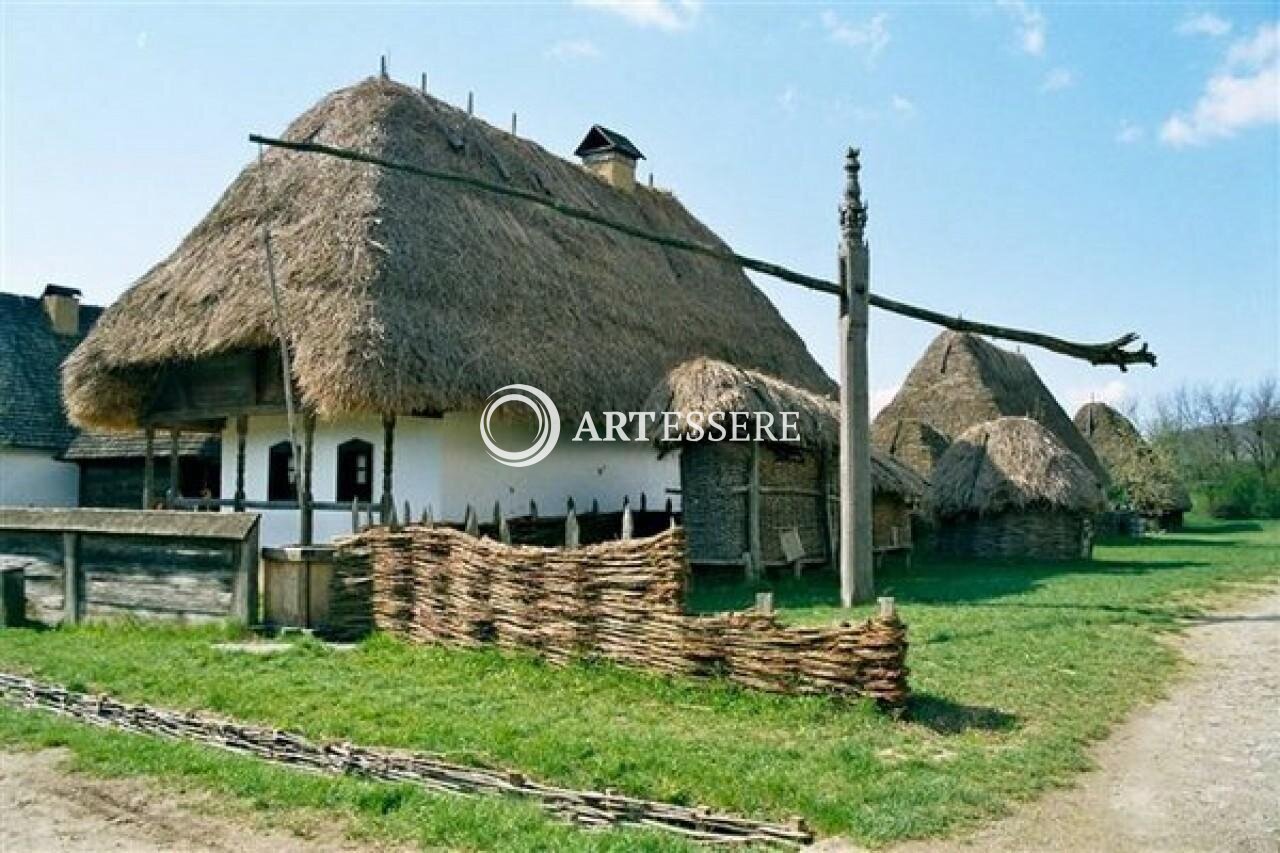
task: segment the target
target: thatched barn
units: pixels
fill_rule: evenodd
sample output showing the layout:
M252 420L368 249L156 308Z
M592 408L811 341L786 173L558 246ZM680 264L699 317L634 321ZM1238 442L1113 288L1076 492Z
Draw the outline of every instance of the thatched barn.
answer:
M1108 470L1118 504L1129 508L1167 530L1181 528L1184 513L1193 508L1189 492L1175 471L1173 465L1148 443L1131 421L1113 407L1101 402L1092 402L1082 407L1075 415L1074 422Z
M873 423L873 444L912 464L926 479L930 476L923 463L932 458L936 462L939 445L976 425L1003 417L1028 417L1038 421L1083 461L1100 481L1107 482L1106 470L1024 355L1004 350L975 335L946 331L937 336L913 367L893 400L879 412Z
M676 367L657 385L645 404L645 409L679 414L677 435L655 435L655 443L664 453L679 449L680 489L690 560L695 566L744 565L744 556L760 551L751 561L765 568L794 564L796 553L787 554L784 538L800 546L803 564L829 565L838 541L838 407L832 399L797 387L772 376L709 358L695 358ZM924 495L925 483L919 476L878 449L872 449L873 543L879 553L911 550L911 513ZM690 417L694 412L704 425L715 413L727 419L734 413L762 413L774 425L782 423L784 413L796 413L796 441L734 441L691 440Z
M977 425L963 432L939 460L930 483L930 504L939 521L934 544L939 554L985 558L1072 559L1089 558L1092 548L1092 517L1104 507L1101 486L1086 465L1051 432L1030 417L1007 417Z
M526 202L345 160L272 148L249 164L175 251L142 276L105 314L63 369L65 400L75 423L99 428L210 429L222 431L222 499L265 502L264 543L297 541L299 500L313 500L317 541L348 527L347 513L323 511L360 499L410 501L415 511L431 503L437 517L460 518L467 504L523 512L530 502L562 509L567 498L617 507L624 496L659 495L679 482L678 465L643 444L579 443L563 437L551 457L532 467L510 468L490 459L480 439L479 413L493 392L513 382L536 386L553 399L569 433L583 412L637 411L656 382L676 363L704 354L770 373L811 392L828 393L835 387L765 295L736 267L661 247L565 217ZM573 163L421 92L385 79L370 79L327 96L287 127L284 136L498 182L644 228L723 248L724 244L673 196L634 182L634 150L588 143L589 162ZM300 441L315 447L295 465L284 415L284 389L261 233L270 228L296 397L303 412ZM527 443L536 426L514 418L495 430L499 445ZM288 472L301 467L299 481L311 485L302 495Z

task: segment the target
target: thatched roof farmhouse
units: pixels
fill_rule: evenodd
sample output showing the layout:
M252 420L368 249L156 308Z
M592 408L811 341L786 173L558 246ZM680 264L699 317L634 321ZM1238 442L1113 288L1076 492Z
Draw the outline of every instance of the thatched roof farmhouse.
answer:
M617 509L625 497L659 500L679 475L673 458L660 460L651 446L585 445L564 440L534 469L507 468L490 458L480 440L479 413L493 392L515 382L547 392L568 425L585 412L638 411L653 388L679 363L703 355L767 373L811 394L827 394L835 387L767 297L737 267L630 238L515 199L336 158L270 148L242 171L191 234L112 305L63 369L64 393L72 420L88 426L232 430L224 442L222 495L269 502L263 526L266 545L295 540L301 515L276 509L309 500L293 481L293 446L284 419L284 390L261 231L270 231L296 396L303 413L301 445L314 438L316 471L300 471L322 512L354 501L433 508L437 517L461 518L465 507L564 507L567 498ZM670 193L637 184L633 174L639 149L622 134L594 125L582 142L582 163L571 162L410 87L370 78L326 97L290 124L283 136L508 185L639 227L723 248L723 243ZM349 514L316 517L318 537L342 532ZM521 441L520 423L494 426Z
M1100 484L1086 465L1051 432L1032 418L1006 417L977 425L963 432L939 460L930 483L930 504L940 521L936 542L939 552L962 556L1070 559L1088 555L1091 545L1090 518L1104 507Z
M945 331L936 337L913 367L893 400L878 414L873 423L873 443L921 469L924 460L934 456L942 438L952 439L977 424L1003 417L1029 417L1039 422L1081 459L1099 480L1106 483L1107 471L1025 357L996 346L975 335ZM926 431L910 422L917 421L933 429Z
M1192 503L1188 491L1171 464L1153 448L1126 417L1114 408L1102 402L1092 402L1082 407L1075 415L1074 422L1108 470L1113 485L1124 491L1124 498L1134 510L1144 516L1158 520L1164 526L1178 526L1183 514L1191 509Z
M513 200L332 158L273 149L246 167L178 248L139 279L106 313L66 366L63 386L71 418L84 426L138 425L165 369L229 353L271 349L276 339L258 229L271 227L300 403L325 418L351 413L434 412L478 409L493 390L516 380L544 389L567 416L590 410L635 410L667 369L692 356L708 355L771 372L805 388L827 393L834 386L767 298L735 267L642 242ZM625 188L416 90L385 79L369 79L326 97L291 124L284 136L458 172L534 191L630 224L718 246L720 241L669 193L634 184Z

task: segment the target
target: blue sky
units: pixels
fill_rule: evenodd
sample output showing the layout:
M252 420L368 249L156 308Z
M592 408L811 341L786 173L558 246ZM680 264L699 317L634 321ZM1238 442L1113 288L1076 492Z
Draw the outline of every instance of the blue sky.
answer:
M3 5L0 290L36 293L49 281L80 287L91 301L108 302L175 247L255 152L244 138L251 131L274 133L327 92L375 72L380 54L388 54L392 76L414 84L425 70L432 94L462 105L473 90L478 114L501 127L518 111L520 132L567 156L593 121L624 131L649 155L644 165L737 250L833 277L844 148L862 146L874 288L890 296L981 319L1091 340L1139 330L1161 356L1161 367L1123 374L1032 351L1033 362L1067 406L1097 396L1150 398L1183 382L1256 378L1280 365L1280 149L1276 3L1102 5L1017 2L737 5L682 0L481 5ZM936 330L877 311L872 322L872 387L883 402ZM835 304L831 298L764 281L763 286L829 371L835 372Z

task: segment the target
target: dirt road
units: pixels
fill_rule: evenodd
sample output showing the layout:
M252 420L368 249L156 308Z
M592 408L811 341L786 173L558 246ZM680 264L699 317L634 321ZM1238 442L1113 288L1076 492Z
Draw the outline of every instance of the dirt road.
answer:
M1179 643L1196 667L1163 702L1137 713L1094 751L1100 769L1082 777L1075 788L1055 792L969 838L954 842L903 845L899 853L953 853L960 851L1097 851L1103 853L1214 851L1273 853L1280 850L1280 590L1195 625Z

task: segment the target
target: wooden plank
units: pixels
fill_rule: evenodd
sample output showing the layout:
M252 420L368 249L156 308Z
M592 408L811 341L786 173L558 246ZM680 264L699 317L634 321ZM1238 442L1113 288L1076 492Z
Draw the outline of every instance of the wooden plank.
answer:
M66 532L108 535L128 535L231 540L242 540L258 522L257 514L197 513L173 510L142 511L138 510L86 508L34 508L0 507L0 530L59 533Z
M235 576L233 585L232 608L232 617L245 625L255 625L258 621L259 532L260 528L256 522L246 538L236 546Z
M64 532L62 535L63 545L64 611L63 620L65 624L76 625L82 620L84 612L84 577L83 568L80 562L80 535L74 532Z
M748 580L757 580L763 575L763 550L760 523L761 525L760 441L751 441L750 446L751 452L747 500L748 545L750 565L748 571Z
M180 430L172 427L169 431L169 483L166 495L166 505L170 506L174 500L181 497L179 480L180 466L179 462L180 456Z
M155 471L154 444L155 430L153 426L148 425L144 430L144 476L142 500L142 510L148 510L154 508L155 494Z
M25 568L20 565L0 565L0 627L18 627L25 624L26 595L25 590Z

